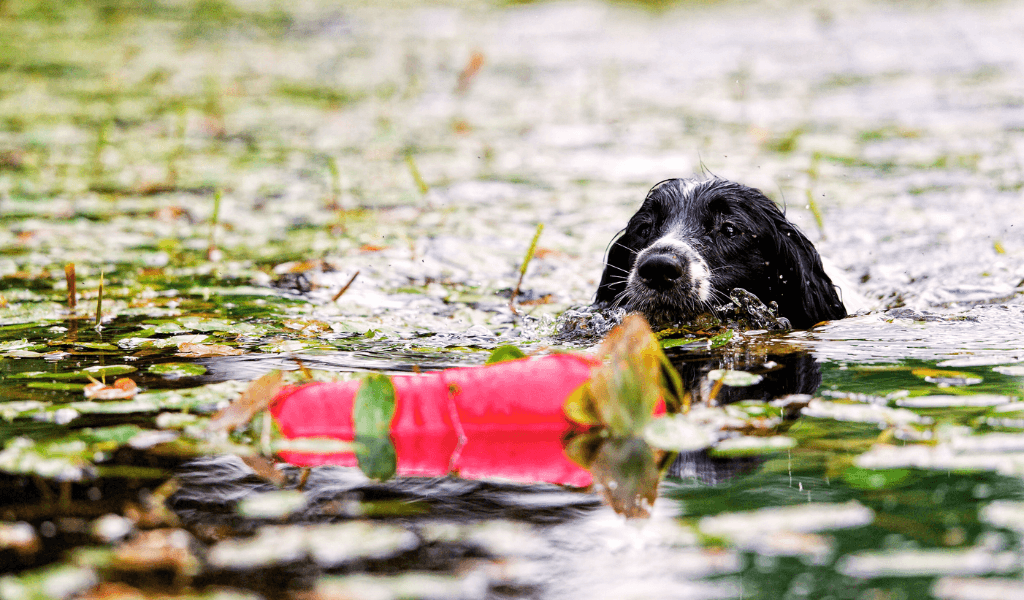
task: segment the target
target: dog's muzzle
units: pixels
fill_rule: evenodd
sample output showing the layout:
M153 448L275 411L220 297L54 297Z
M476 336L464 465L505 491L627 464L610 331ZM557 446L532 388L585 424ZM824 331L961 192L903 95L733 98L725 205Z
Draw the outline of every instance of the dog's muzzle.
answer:
M639 253L628 279L627 288L633 296L647 296L651 299L656 296L665 296L665 300L673 301L688 300L693 303L705 302L709 299L711 292L710 271L705 261L693 247L686 243L673 238L666 237L659 240Z

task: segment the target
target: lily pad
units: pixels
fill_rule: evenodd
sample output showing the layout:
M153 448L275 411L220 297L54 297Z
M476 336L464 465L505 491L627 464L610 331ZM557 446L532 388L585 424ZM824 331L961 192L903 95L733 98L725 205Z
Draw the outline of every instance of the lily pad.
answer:
M207 373L207 368L203 365L192 363L173 362L152 365L147 370L148 372L161 375L167 378L176 378L190 376L199 376Z
M998 528L1009 529L1020 533L1024 533L1024 502L1016 501L1002 500L993 502L982 508L979 512L979 519L984 522Z
M115 376L134 372L138 369L132 366L124 365L112 365L110 366L95 366L86 368L79 371L58 373L42 372L20 372L8 376L12 379L26 379L63 380L79 380L88 381L91 379L99 379L104 377Z
M797 446L797 441L789 437L776 435L767 437L749 436L742 436L723 440L717 443L711 450L710 455L714 457L728 457L753 456L772 453L790 449Z
M723 369L718 369L708 372L707 377L713 381L722 381L723 384L732 387L746 387L754 385L760 382L763 378L763 376L744 371L740 371Z
M875 423L886 425L925 424L931 424L933 420L906 409L894 409L889 407L872 404L830 402L814 398L802 411L803 416L813 418L826 418L841 421Z
M209 552L208 559L211 564L221 569L242 570L296 562L309 558L323 567L337 567L357 560L386 558L414 548L419 544L417 536L410 531L398 526L357 521L325 525L263 526L253 538L218 542Z
M1006 573L1015 571L1020 567L1016 552L999 552L984 548L970 548L968 549L925 549L864 552L847 555L836 564L837 571L849 577L862 578L903 577L916 577L942 575L983 575L993 573Z
M31 382L25 385L26 387L34 389L39 389L57 391L66 391L79 392L85 389L86 384L82 383L69 383L53 381L41 382Z
M749 511L733 512L702 518L699 523L699 530L705 534L736 541L758 536L771 535L785 531L804 533L861 527L870 524L874 519L874 511L856 501L851 501L844 503L804 503L791 506L766 508Z
M310 343L299 340L282 340L272 343L259 346L259 350L270 353L281 353L298 352L311 347Z
M948 576L937 579L930 589L933 596L942 600L1002 600L1010 598L1024 598L1024 581L1013 577L956 577Z
M913 471L909 469L869 469L853 466L843 471L843 479L851 486L858 489L874 490L889 489L905 485L913 481Z
M1007 396L988 394L978 394L976 395L933 395L910 397L895 400L896 405L904 407L919 408L978 407L997 406L1003 404L1007 404L1015 399Z
M937 369L919 368L911 371L914 375L922 378L929 383L934 383L942 387L975 385L982 382L983 378L972 373L955 371L950 371Z
M948 443L936 446L920 445L897 446L882 444L876 444L867 452L858 456L854 461L857 466L866 469L886 469L909 468L968 473L990 471L1013 475L1024 471L1024 452L980 452L958 453Z
M700 450L711 447L716 438L708 429L692 422L684 415L671 415L655 419L646 426L643 434L646 441L653 446L665 450L680 452L687 452Z
M0 403L0 417L8 421L35 413L51 405L51 402L46 402L31 400L23 401L12 401Z
M97 350L117 350L119 346L105 342L74 342L72 345L77 348L83 348Z
M671 348L685 346L697 343L707 343L707 338L689 338L681 337L679 338L668 338L660 340L661 347L666 349Z
M325 577L318 580L315 589L316 598L335 598L400 599L405 600L446 598L451 599L482 597L486 595L481 588L483 579L474 573L453 575L437 573L418 572L411 572L398 575L369 575L363 574Z

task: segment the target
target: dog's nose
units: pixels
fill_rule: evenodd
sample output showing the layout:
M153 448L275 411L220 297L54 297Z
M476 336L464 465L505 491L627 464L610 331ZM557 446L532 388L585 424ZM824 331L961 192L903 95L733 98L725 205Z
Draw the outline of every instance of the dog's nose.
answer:
M665 254L652 254L643 258L637 266L637 273L646 285L654 289L664 290L673 286L684 274L683 264L676 256Z

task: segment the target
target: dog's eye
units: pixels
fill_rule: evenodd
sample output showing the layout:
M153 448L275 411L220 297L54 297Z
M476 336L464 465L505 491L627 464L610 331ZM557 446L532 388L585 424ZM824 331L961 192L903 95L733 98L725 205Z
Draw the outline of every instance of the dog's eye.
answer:
M719 232L725 237L730 238L740 234L741 232L739 229L730 223L725 223L719 228Z
M642 221L637 224L636 229L636 233L639 237L644 238L648 237L652 230L652 223L648 221Z

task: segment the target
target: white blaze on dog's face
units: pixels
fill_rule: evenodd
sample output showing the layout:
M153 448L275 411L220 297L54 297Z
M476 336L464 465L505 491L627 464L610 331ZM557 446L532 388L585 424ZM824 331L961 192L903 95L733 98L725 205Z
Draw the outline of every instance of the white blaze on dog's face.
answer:
M682 241L687 236L679 231L660 238L638 253L633 267L630 271L627 280L627 301L625 307L629 310L650 310L660 305L706 305L711 299L711 271L703 257L689 243Z
M672 179L652 187L639 210L630 220L622 235L612 243L596 300L598 304L622 306L631 311L641 312L653 323L667 325L712 309L726 301L734 288L744 288L764 302L778 302L781 316L787 317L798 327L807 327L819 321L844 317L845 312L813 246L766 196L756 190L721 179Z

